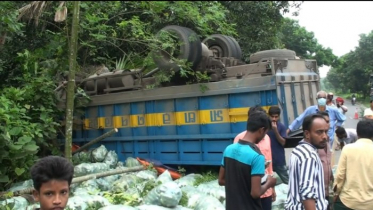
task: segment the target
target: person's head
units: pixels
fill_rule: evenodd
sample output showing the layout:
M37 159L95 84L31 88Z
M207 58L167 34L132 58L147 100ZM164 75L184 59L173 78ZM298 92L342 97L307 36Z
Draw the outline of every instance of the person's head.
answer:
M321 149L326 147L328 142L328 134L329 126L324 116L320 114L313 114L305 117L305 118L302 125L303 128L304 140L308 142L314 146L318 149Z
M271 122L269 118L266 113L262 112L253 112L249 117L247 123L247 132L248 132L252 133L254 137L255 143L259 143L264 137L269 129L271 129Z
M344 106L344 100L342 98L338 97L336 100L336 104L338 108L342 106L343 104Z
M335 132L337 136L339 139L343 139L347 137L347 133L345 129L345 128L342 127L338 127Z
M73 179L74 167L71 162L66 159L62 157L54 156L50 156L42 158L37 162L33 165L31 169L31 177L33 181L34 188L33 195L36 201L40 201L40 210L64 209L67 203L69 197L70 185Z
M279 119L281 113L281 109L277 106L271 106L268 111L268 114L272 122L277 122Z
M358 122L356 131L357 133L358 138L365 138L372 139L373 141L373 120L369 119L365 119Z
M325 108L326 104L327 100L326 101L327 95L328 94L324 91L319 91L317 94L317 100L318 106L324 106Z
M330 91L327 95L327 99L329 103L330 102L333 100L334 96L335 95L331 92Z
M318 111L317 114L319 114L324 117L328 125L330 125L330 120L329 113L326 111Z
M257 105L253 107L251 107L249 108L248 115L249 116L253 113L258 112L262 112L266 113L266 112L261 106Z

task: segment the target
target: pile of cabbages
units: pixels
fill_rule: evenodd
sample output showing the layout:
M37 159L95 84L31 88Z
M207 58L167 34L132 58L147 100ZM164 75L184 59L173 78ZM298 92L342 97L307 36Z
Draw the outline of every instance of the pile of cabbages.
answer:
M142 171L109 176L93 179L79 183L72 184L71 189L71 193L66 210L166 210L170 209L179 210L225 210L225 190L223 186L218 186L218 179L202 183L199 181L204 179L201 174L188 174L177 180L173 180L168 170L159 175L154 169L150 168ZM113 151L108 151L103 145L93 150L78 153L73 156L73 161L75 166L74 177L78 177L91 174L122 168L127 168L142 165L134 158L127 158L125 162L118 161L117 154ZM0 208L7 205L11 209L25 209L29 210L40 207L38 203L32 203L32 199L25 197L18 196L0 202ZM288 189L287 185L281 183L280 179L277 177L277 183L276 187L277 199L273 204L273 210L283 210ZM15 184L8 190L12 192L32 187L32 180L27 181Z

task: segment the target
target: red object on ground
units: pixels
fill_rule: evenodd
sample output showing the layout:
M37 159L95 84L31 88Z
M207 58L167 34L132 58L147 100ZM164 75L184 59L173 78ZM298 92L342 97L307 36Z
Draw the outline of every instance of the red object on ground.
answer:
M74 152L81 147L75 144L73 144L71 149L72 151L73 152Z
M354 119L359 119L357 108L356 107L355 112Z
M178 172L168 167L167 166L154 164L153 167L157 170L158 174L159 175L163 173L164 171L168 170L170 174L173 179L173 180L181 178L183 176ZM148 166L150 165L150 161L147 160L142 158L137 157L136 159L144 166Z

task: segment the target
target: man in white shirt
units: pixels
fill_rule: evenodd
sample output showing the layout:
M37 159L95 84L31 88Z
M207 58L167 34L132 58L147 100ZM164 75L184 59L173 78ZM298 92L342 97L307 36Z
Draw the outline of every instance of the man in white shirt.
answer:
M364 118L369 119L373 119L373 100L370 100L370 108L366 108L364 111Z
M337 137L338 137L338 141L340 144L341 150L346 144L355 143L358 138L356 131L356 129L348 128L338 127L335 132Z

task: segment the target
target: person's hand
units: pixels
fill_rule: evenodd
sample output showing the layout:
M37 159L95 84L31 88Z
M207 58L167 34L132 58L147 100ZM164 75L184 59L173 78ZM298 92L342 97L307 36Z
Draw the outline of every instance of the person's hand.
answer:
M276 193L274 188L273 187L272 201L273 202L277 201L276 200Z
M333 203L335 203L339 196L340 195L334 195L333 199Z
M287 136L289 134L290 130L291 129L287 129L286 132Z
M272 128L275 132L278 131L277 128L277 122L272 122Z
M268 177L266 181L266 183L268 183L270 187L274 187L276 184L276 180L273 176L269 175L268 176Z

